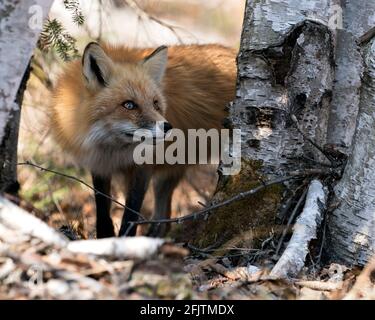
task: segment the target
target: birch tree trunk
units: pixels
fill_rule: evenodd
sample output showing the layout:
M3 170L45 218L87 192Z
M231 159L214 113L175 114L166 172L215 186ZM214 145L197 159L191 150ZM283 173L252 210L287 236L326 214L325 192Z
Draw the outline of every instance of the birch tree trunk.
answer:
M329 0L306 1L298 0L262 1L247 1L241 39L240 51L238 55L238 76L237 97L230 109L230 121L233 127L241 129L242 135L242 169L239 175L220 179L214 202L250 188L264 180L269 180L285 175L290 171L307 169L311 167L310 163L300 160L303 156L316 161L327 161L324 157L306 142L294 123L291 116L295 116L300 124L300 129L319 144L324 145L326 141L326 130L329 117L329 109L332 93L334 69L334 43L332 33L327 26L329 18ZM268 233L273 226L278 213L282 211L284 201L289 195L284 186L277 186L242 202L222 210L209 219L203 238L196 244L207 245L224 237L223 242L247 229L254 231L254 237L268 237ZM299 181L288 187L295 189L303 182Z
M28 77L28 65L42 27L42 23L47 14L52 3L52 0L46 1L42 0L26 1L5 0L0 2L0 191L17 192L18 188L16 162L17 164L17 146L20 111L24 91Z
M342 178L335 189L338 207L331 215L329 221L329 240L327 249L332 259L346 263L360 265L366 264L375 253L375 161L375 51L374 47L375 9L375 2L371 0L360 1L348 0L339 1L343 11L343 29L338 31L337 37L335 85L328 131L328 147L344 153L349 159Z
M339 206L333 213L330 220L330 245L329 249L332 257L336 260L358 265L365 265L375 253L375 38L364 47L364 65L365 69L361 91L358 118L356 132L353 143L353 148L346 168L342 179L335 189Z
M374 253L375 226L375 46L370 29L375 26L375 2L370 0L361 1L351 0L247 0L240 50L238 56L238 73L237 96L230 109L230 121L233 127L242 130L242 171L239 176L220 179L214 202L219 201L260 182L286 175L291 171L332 166L336 174L322 178L330 189L340 180L335 190L338 207L328 218L328 239L325 243L329 258L346 263L364 265ZM290 194L288 190L295 190L305 181L300 181L267 191L210 217L199 243L207 245L211 241L222 238L226 241L244 230L253 230L253 237L261 236L257 230L268 230L273 226L275 218L282 216L285 211ZM307 137L323 148L325 155L307 141ZM230 234L225 234L229 224L234 231ZM367 41L366 46L360 45L361 39ZM297 124L293 121L294 115L297 119ZM349 165L345 168L347 157ZM241 229L231 226L240 225Z

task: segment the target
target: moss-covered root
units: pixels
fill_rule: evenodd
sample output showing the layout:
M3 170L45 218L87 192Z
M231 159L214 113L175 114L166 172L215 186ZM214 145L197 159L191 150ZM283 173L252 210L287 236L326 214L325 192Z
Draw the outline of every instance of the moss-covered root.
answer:
M213 214L200 227L201 231L193 241L194 245L203 248L217 243L222 244L240 235L252 230L254 235L259 235L251 241L256 241L258 236L268 234L274 225L274 219L281 203L284 188L281 184L268 187L254 195L225 207L219 209ZM251 189L262 183L262 175L259 173L261 165L259 162L242 160L242 167L241 171L238 175L220 178L218 187L213 199L213 203L217 203L229 198L237 194Z

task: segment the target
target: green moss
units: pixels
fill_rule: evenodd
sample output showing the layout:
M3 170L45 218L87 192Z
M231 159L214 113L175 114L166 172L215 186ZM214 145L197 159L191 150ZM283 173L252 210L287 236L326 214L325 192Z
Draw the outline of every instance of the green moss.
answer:
M55 203L60 201L67 197L73 188L84 188L81 184L73 180L51 172L41 170L31 166L23 166L22 169L35 173L36 177L34 181L28 189L21 188L20 193L20 197L33 204L34 207L44 212L48 212L54 209L56 205ZM50 168L55 171L58 172L75 177L84 177L83 179L90 182L89 177L85 176L83 171L75 168L76 167L67 167L59 166L51 162L43 162L37 157L33 160L37 163L43 163L44 168Z
M202 231L194 241L195 246L206 247L215 243L224 243L250 230L253 232L255 239L260 237L268 233L273 225L274 218L280 204L283 190L283 186L279 185L270 186L259 192L243 200L235 202L228 206L219 209L214 213L210 217L203 227ZM214 197L213 203L217 203L225 200L240 193L254 188L262 183L262 175L258 172L262 165L260 161L253 161L243 160L241 171L238 175L234 176L224 177L219 182L217 190Z

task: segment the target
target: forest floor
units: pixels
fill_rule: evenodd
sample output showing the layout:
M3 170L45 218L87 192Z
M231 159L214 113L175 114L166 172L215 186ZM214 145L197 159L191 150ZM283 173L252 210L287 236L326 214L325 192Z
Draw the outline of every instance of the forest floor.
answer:
M72 252L69 248L49 244L30 234L23 234L6 226L0 233L0 299L217 299L307 299L312 300L352 298L375 299L373 277L373 270L366 275L359 269L349 269L343 265L333 264L323 267L311 264L302 271L298 278L286 280L272 279L268 275L273 262L266 249L252 252L251 248L243 249L235 248L229 253L220 257L213 255L210 249L203 250L190 246L186 243L167 240L156 252L144 259L124 259L117 257ZM61 232L66 234L64 227Z
M361 281L362 270L349 268L338 264L326 265L307 256L307 266L296 279L285 280L271 279L268 275L277 258L274 253L278 235L274 233L265 235L263 241L255 247L248 243L246 233L240 235L242 241L229 241L225 250L217 250L217 244L213 243L201 249L191 243L194 237L203 230L199 228L200 220L181 225L174 225L169 235L169 240L158 249L156 253L146 259L124 259L72 252L66 248L48 244L34 236L22 235L11 229L0 230L0 299L231 299L312 299L375 298L373 283L370 276ZM20 194L18 198L9 198L54 229L79 239L95 239L95 204L92 191L76 181L26 165L19 165ZM91 184L91 179L87 172L81 169L57 147L51 137L48 124L49 114L47 107L50 93L33 72L25 94L22 112L19 146L19 162L29 161L50 169L79 178ZM178 17L178 21L171 20L172 24L184 25L186 30L196 31L192 26L199 29L200 42L221 42L235 47L239 43L243 5L232 9L233 1L207 1L207 11L202 11L201 2L197 1L179 2L167 1L168 10L162 7L149 8L156 16L171 19ZM210 199L216 187L217 178L214 166L190 172L174 193L172 207L173 217L182 216L202 208ZM132 27L117 27L125 32L121 37L128 39L131 44L149 45L148 39L157 39L155 34L147 34L146 29L164 37L156 41L177 41L173 32L166 33L152 25L144 23L143 30L135 19ZM35 58L53 81L59 65L48 60L57 58L36 52ZM153 196L151 190L146 196L142 213L147 217L152 216ZM111 209L116 231L120 223L123 209L115 203ZM124 203L120 180L114 182L112 194L119 202ZM355 282L365 281L363 288L370 287L372 295L357 290ZM123 16L112 17L109 27L116 29L116 23L123 24ZM191 32L179 31L184 40ZM79 42L81 46L87 42L87 36ZM104 28L104 35L115 32ZM146 230L140 227L139 233L144 234ZM221 9L218 2L226 3ZM141 29L143 34L137 35Z
M271 234L265 237L259 246L253 246L246 241L246 232L240 235L241 241L234 239L228 242L225 250L219 250L215 243L200 249L193 241L204 221L194 221L181 225L177 224L172 227L167 243L146 260L122 259L70 252L66 249L46 244L34 236L22 236L15 232L0 232L0 299L218 299L340 299L348 296L362 271L337 264L325 265L323 261L316 261L316 255L307 257L306 267L296 279L286 280L271 279L268 275L278 258L274 256L279 234ZM20 165L18 170L21 187L19 198L9 198L56 230L79 239L95 239L95 206L93 192L78 182L31 166ZM91 184L89 175L60 153L49 136L48 130L30 133L30 125L40 120L37 110L33 109L32 120L27 121L29 110L25 107L20 142L20 162L31 161L50 169L79 178ZM202 208L210 199L215 189L217 178L214 166L190 172L174 193L172 209L174 217L182 216ZM147 217L152 216L153 196L151 190L147 195L142 213ZM112 215L117 231L120 224L123 208L113 204ZM112 194L118 201L125 203L119 181L114 181ZM350 297L374 298L374 286L369 275L367 282L372 289L371 293L350 293ZM146 230L140 227L139 234L144 234ZM45 114L40 116L41 121L46 118ZM319 247L311 250L316 252Z

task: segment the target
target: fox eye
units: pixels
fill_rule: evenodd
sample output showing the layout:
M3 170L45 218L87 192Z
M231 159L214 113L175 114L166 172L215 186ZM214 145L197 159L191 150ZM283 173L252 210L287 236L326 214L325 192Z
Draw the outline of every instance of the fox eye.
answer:
M137 108L138 107L136 103L130 100L128 100L124 102L123 101L122 106L125 108L129 110L132 110Z
M156 110L160 110L159 103L160 102L156 99L153 101L154 107Z

